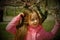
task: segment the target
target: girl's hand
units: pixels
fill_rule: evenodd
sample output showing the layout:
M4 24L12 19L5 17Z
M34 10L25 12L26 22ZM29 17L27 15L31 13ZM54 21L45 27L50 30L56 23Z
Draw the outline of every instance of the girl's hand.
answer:
M18 14L22 17L24 17L24 13L20 13Z
M60 15L58 13L55 17L55 19L56 23L60 24Z

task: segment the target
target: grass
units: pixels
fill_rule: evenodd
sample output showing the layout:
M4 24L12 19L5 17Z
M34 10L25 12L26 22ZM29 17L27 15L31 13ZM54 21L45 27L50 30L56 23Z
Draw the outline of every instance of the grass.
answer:
M43 26L46 31L51 31L53 27L55 22L53 21L55 20L49 20L51 21L47 21L43 23Z
M6 29L5 29L7 24L2 23L1 25L0 23L0 39L3 40L12 40L13 39L13 35L7 32Z

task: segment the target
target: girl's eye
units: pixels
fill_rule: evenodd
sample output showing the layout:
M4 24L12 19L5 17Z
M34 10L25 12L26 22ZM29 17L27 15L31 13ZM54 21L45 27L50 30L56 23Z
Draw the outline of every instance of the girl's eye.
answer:
M31 19L31 21L34 21L36 19Z
M39 18L34 18L32 19L30 20L32 21L37 20Z

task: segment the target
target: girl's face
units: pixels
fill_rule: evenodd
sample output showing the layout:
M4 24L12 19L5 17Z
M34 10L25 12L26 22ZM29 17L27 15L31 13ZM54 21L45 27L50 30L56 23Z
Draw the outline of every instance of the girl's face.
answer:
M28 22L30 26L31 25L33 27L37 27L39 23L39 19L37 14L35 13L37 12L34 12L30 14Z

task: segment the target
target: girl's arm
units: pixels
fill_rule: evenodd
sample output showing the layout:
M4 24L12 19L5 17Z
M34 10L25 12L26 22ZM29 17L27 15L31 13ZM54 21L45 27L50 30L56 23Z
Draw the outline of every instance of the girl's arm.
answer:
M57 33L60 28L60 19L59 21L56 17L55 22L55 24L53 28L49 34L48 32L49 37L53 39Z
M60 22L55 19L55 24L52 30L50 31L52 32L48 32L46 33L47 39L53 39L57 33L60 28Z
M46 40L54 40L52 39L56 36L55 35L57 32L60 26L59 22L58 24L55 24L54 27L51 32L47 32L43 29L41 32L43 35L44 33L43 38Z
M14 17L11 21L11 23L10 21L6 28L7 31L13 34L16 34L16 26L18 25L19 21L20 19L21 21L21 16L20 18L21 12L20 14Z
M60 30L60 21L56 20L55 19L55 24L53 29L52 30L51 32L54 36L57 32L59 28Z

